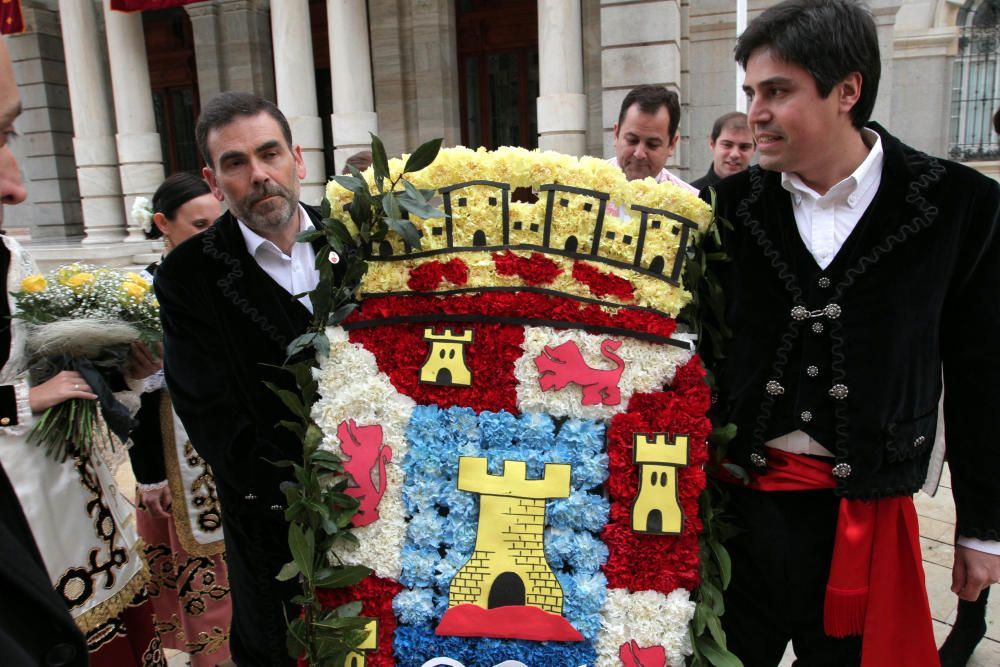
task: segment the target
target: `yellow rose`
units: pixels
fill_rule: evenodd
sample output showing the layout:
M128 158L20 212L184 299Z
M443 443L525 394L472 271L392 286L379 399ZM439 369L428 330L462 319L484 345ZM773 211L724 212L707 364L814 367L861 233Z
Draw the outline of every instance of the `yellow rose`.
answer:
M25 292L32 293L40 292L45 290L47 286L47 280L40 274L36 274L27 277L22 280L22 288Z
M148 288L141 285L135 282L129 281L122 282L121 288L124 293L138 300L143 298L147 292Z
M127 272L125 275L125 279L130 282L135 284L141 287L145 290L148 290L150 286L148 282L144 277L137 273L133 272Z
M82 272L81 273L77 273L71 276L67 279L65 284L75 290L79 290L86 286L92 284L95 279L94 273Z

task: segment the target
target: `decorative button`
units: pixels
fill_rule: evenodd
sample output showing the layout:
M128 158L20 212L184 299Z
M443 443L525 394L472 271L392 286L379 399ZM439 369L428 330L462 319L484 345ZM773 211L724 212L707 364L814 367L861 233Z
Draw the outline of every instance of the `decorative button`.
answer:
M823 333L824 329L824 325L820 322L814 322L811 328L814 333L819 334Z
M765 457L757 452L753 452L750 456L750 461L755 467L762 468L766 467L767 461Z
M783 394L785 390L783 386L779 382L775 380L771 380L766 383L765 387L766 391L770 395L775 396Z
M819 287L824 288L829 288L831 284L830 278L823 276L818 279L817 283Z
M272 505L271 505L270 509L273 511L279 511L283 509L281 505L276 504Z
M823 314L830 319L836 319L843 313L842 308L838 304L834 303L829 303L823 310Z
M0 418L0 425L4 426L8 426L9 425L11 421L9 417L4 417Z
M801 421L807 423L811 422L813 417L812 413L809 411L803 411L800 416Z
M834 384L827 393L836 400L841 400L845 399L848 395L849 391L847 386L842 384Z
M809 318L810 314L807 308L798 304L791 309L791 317L795 320L800 321Z
M922 445L926 440L926 436L921 435L914 439L913 444L914 447L918 447Z
M807 375L814 378L818 376L819 372L819 368L814 365L809 365L806 370Z
M849 477L851 474L852 470L850 465L846 463L839 463L834 466L832 470L832 474L836 477L843 479Z
M257 499L256 495L252 493L249 493L245 495L245 500L249 501L253 501Z

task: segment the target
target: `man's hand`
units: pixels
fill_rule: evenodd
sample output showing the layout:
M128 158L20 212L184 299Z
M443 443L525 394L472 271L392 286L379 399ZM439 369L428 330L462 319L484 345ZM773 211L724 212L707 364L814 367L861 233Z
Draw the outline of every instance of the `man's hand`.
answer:
M130 378L137 380L144 379L162 369L162 354L155 357L152 352L146 344L139 341L134 341L130 346L129 355L127 365L127 373Z
M29 404L33 413L39 413L64 401L76 398L93 400L97 398L96 394L92 393L91 388L80 374L75 371L62 371L43 383L29 389Z
M969 601L976 601L983 589L1000 581L1000 555L995 555L956 545L954 563L952 573L952 583L951 590L962 599Z
M160 519L165 519L171 517L172 498L168 484L161 487L150 490L141 491L141 501L153 517Z

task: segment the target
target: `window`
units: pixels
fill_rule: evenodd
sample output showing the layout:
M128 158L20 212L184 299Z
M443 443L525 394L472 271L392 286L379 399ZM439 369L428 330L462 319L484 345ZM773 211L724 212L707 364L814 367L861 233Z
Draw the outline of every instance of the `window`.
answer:
M1000 52L1000 0L969 1L959 13L958 22L960 29L959 50L953 66L952 101L950 124L950 157L963 161L993 159L1000 157L1000 149L992 125L992 117L1000 102L1000 68L997 63Z

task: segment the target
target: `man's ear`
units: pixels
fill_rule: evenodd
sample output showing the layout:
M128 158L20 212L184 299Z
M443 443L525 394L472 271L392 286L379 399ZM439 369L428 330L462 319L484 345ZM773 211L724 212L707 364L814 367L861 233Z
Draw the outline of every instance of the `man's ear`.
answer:
M680 136L679 129L669 143L666 153L667 158L671 157L676 149L679 141Z
M301 148L299 144L295 144L292 150L295 161L299 180L306 178L306 166L301 152Z
M202 170L203 177L208 184L213 194L217 200L221 202L225 200L224 194L217 184L213 169L206 166Z
M616 121L613 125L613 136L616 140L618 139L619 131L619 125Z
M835 91L838 95L839 106L842 112L849 113L859 99L862 91L863 79L860 72L855 71L850 73L835 87Z

